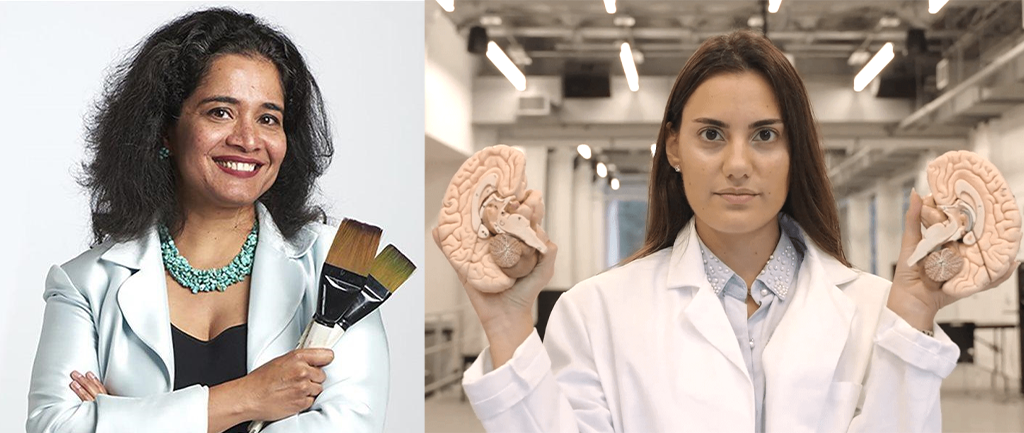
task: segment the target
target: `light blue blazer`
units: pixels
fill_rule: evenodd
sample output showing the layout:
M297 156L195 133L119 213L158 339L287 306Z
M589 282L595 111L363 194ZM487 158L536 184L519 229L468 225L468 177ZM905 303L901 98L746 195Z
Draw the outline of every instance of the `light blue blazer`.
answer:
M45 285L45 314L32 374L26 427L27 433L94 432L207 433L208 387L197 385L172 392L175 370L165 278L158 235L154 227L142 238L126 243L106 242L49 271ZM305 226L290 242L283 237L263 205L257 202L260 230L251 279L246 364L248 372L293 349L314 311L319 273L337 229L319 223ZM327 377L322 391L309 410L268 425L265 433L304 432L314 433L382 431L384 422L389 382L389 361L386 336L379 313L374 313L350 328L334 348L335 360L325 368ZM82 402L69 387L71 370L96 372L111 395L100 395L95 402Z

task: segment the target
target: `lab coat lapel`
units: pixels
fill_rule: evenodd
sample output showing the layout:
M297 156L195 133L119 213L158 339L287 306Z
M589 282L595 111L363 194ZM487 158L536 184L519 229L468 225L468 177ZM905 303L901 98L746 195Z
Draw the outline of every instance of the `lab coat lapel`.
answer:
M296 244L288 243L274 223L262 204L256 203L259 215L260 233L253 264L248 315L247 368L249 372L264 362L262 355L283 332L295 316L306 290L305 282L317 279L306 276L316 272L313 266L297 259L305 254L315 239L315 234L304 228L298 235ZM293 341L286 342L293 348L302 330L298 329ZM297 326L305 327L307 319Z
M722 305L721 301L708 282L695 232L693 218L677 237L673 250L672 264L669 269L667 288L692 287L696 292L693 299L684 310L683 317L691 323L701 336L706 340L737 368L749 382L749 375L734 332Z
M797 286L790 305L766 347L763 356L766 379L766 432L815 432L823 413L832 409L824 406L839 360L847 341L856 309L854 303L836 286L854 278L856 274L820 250L808 241L808 249L798 275Z
M101 258L136 271L121 284L117 291L117 302L123 316L132 332L159 357L165 374L166 388L171 389L174 372L174 363L165 275L161 257L160 244L156 229L152 228L147 234L140 238L127 242L114 244Z

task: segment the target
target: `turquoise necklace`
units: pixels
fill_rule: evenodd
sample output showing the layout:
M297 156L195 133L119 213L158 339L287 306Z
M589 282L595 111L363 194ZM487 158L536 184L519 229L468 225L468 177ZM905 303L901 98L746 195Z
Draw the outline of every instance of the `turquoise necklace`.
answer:
M158 227L158 232L160 237L163 263L166 270L182 286L191 290L193 294L200 292L209 292L215 290L223 292L229 286L241 281L251 274L253 262L258 236L258 221L254 221L253 226L239 252L227 266L217 269L196 269L191 266L186 258L181 255L169 233L168 228L161 223Z

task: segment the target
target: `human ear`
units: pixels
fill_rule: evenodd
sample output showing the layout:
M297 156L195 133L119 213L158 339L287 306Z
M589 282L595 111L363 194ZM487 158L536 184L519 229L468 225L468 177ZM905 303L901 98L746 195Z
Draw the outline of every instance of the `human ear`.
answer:
M678 132L674 131L672 123L670 122L665 125L666 131L665 151L669 164L674 168L679 168L680 166L681 159L678 154L679 150L678 141L679 136Z

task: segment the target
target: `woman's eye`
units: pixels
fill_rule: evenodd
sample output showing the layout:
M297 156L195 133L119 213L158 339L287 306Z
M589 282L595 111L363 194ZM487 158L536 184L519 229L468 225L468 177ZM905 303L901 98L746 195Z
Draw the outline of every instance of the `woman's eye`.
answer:
M211 110L210 110L209 114L216 118L224 119L229 118L230 118L230 114L227 109L219 108L215 108Z
M261 123L267 124L270 125L276 125L280 123L278 119L275 117L271 115L263 115L260 119Z
M715 141L719 139L721 135L717 130L711 129L707 129L703 131L702 130L701 134L703 138L709 141Z
M771 141L775 139L777 134L775 131L769 129L765 129L758 132L756 136L757 141Z

